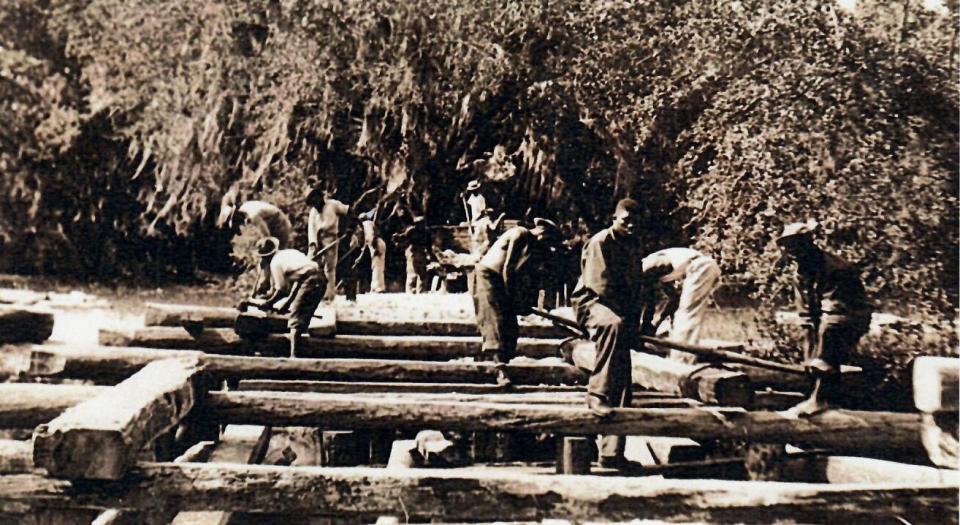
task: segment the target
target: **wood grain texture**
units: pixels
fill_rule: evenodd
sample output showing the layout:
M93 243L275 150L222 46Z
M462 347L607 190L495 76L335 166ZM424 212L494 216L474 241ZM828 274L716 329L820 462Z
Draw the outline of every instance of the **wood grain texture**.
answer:
M50 476L91 479L117 479L123 476L136 459L137 453L148 443L177 424L193 407L196 400L202 396L199 383L201 367L196 359L169 359L151 363L126 380L94 397L70 408L49 423L38 426L33 436L34 464L47 470Z
M872 523L897 516L915 523L948 523L957 519L957 485L944 484L904 484L836 485L698 480L655 480L647 478L592 477L557 475L546 476L488 471L461 472L416 469L396 471L372 468L285 467L168 463L139 465L123 481L80 483L25 474L0 477L0 510L25 507L66 508L108 507L134 509L222 510L252 512L331 514L369 518L384 515L406 516L409 520L540 520L545 519L604 520L656 519L721 523Z

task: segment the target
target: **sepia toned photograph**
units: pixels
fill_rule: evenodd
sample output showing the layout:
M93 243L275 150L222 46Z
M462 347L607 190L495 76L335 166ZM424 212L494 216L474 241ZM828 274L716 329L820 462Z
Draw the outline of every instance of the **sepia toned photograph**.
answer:
M0 525L753 524L936 525L960 521L960 0L0 0Z

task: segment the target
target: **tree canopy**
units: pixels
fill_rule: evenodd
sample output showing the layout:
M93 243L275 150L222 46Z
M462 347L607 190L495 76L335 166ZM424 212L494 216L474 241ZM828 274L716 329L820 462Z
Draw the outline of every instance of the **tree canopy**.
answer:
M0 238L5 240L4 266L22 271L113 272L137 268L147 252L210 239L220 198L233 187L246 196L267 196L294 216L304 218L303 190L320 183L348 201L377 186L384 201L402 200L435 223L460 220L459 190L478 173L498 187L509 215L548 214L565 221L583 217L594 229L607 223L614 200L630 194L645 203L651 248L688 242L716 256L731 286L764 299L775 298L783 276L773 239L784 223L814 217L822 222L828 246L863 266L869 289L895 312L956 316L958 125L956 2L942 12L926 11L919 0L863 5L853 14L814 0L544 0L537 2L494 0L213 0L11 0L1 5L0 64L0 105L8 124L0 133Z

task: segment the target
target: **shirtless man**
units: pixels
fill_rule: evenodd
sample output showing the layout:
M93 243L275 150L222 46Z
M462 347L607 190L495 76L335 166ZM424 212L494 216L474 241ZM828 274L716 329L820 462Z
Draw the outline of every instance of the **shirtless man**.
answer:
M517 226L504 233L487 251L474 268L473 296L477 321L482 338L481 358L501 365L498 375L498 384L505 386L510 384L509 378L503 373L502 365L514 357L519 334L518 315L527 315L536 304L542 275L540 269L550 244L559 239L559 231L555 223L547 219L537 218L533 229Z

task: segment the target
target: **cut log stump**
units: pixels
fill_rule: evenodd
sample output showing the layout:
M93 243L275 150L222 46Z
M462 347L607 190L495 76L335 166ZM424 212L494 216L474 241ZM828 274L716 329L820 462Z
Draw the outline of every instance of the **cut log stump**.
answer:
M145 445L172 428L191 410L200 392L200 367L195 359L179 360L173 359L151 363L125 381L92 399L70 408L48 424L41 425L35 430L33 440L35 465L46 469L51 476L59 477L93 479L120 479L132 465L138 453Z

